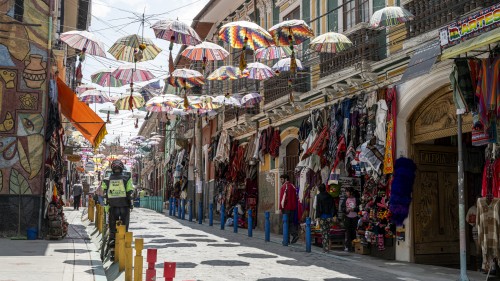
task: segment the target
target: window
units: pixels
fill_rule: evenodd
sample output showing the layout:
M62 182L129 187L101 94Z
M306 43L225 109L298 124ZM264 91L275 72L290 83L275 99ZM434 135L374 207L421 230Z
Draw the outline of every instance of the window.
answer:
M344 9L344 29L347 30L351 28L358 23L368 21L370 16L369 4L369 0L344 0L343 2L344 6L343 11Z
M360 3L359 8L360 6L360 10L359 12L361 17L360 22L368 22L370 18L369 1L370 0L359 0Z
M289 20L296 19L300 19L300 7L298 7L292 11L288 14L283 17L283 20Z

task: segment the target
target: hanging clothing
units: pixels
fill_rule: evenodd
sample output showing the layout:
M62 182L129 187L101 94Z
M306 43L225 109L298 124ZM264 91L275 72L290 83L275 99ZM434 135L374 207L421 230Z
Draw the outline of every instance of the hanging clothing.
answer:
M488 205L488 200L485 198L479 198L477 201L477 210L476 223L478 231L478 240L482 250L483 259L482 270L488 271L493 258L497 258L499 253L498 249L500 245L498 236L500 229L500 199L494 197Z
M270 143L269 150L269 154L274 158L278 157L279 155L279 151L281 144L281 139L280 132L279 128L275 128L273 131L272 137Z
M383 144L385 144L386 136L386 122L388 107L385 100L382 99L377 102L376 121L376 126L374 134L376 136L378 143Z
M487 120L489 111L493 111L495 112L494 116L500 115L500 87L499 83L500 77L500 56L492 58L481 59L481 66L480 71L478 77L476 89L476 94L479 99L479 107L482 120L484 124L488 124Z
M253 134L249 139L244 156L245 162L249 163L252 159L256 149L255 146L255 142L256 134Z
M367 124L366 135L364 141L366 141L371 140L374 135L375 130L376 126L376 113L378 105L377 104L377 94L376 92L372 92L367 94L366 102L367 114Z
M396 127L397 109L396 105L397 95L397 91L394 87L387 90L387 97L386 97L388 105L387 127L387 131L385 147L384 162L384 167L383 174L392 174L394 170L394 161L396 146Z
M491 176L491 190L493 197L497 198L499 197L500 177L499 175L500 171L500 158L493 161L487 159L485 165L484 165L482 181L482 189L481 193L482 197L486 197L488 194L488 189L489 181L488 177ZM490 176L489 174L490 170L491 172Z
M471 74L469 68L468 59L455 59L455 65L451 74L450 75L450 79L453 90L453 98L456 108L465 112L469 112L473 108L474 104L474 96L475 90L472 83Z
M302 156L301 158L302 160L307 158L313 154L318 155L320 158L322 164L327 162L326 161L325 154L327 150L328 146L329 136L329 131L327 126L325 126L320 133L315 139L311 145L307 150Z
M336 104L331 107L330 116L329 138L328 149L326 153L326 158L329 163L333 163L335 159L336 147L337 149L338 142L337 133L339 125L339 123L337 119L338 105L339 104Z
M305 141L307 138L312 129L312 126L311 117L308 117L303 120L299 129L299 136L298 138L300 142Z
M252 158L257 159L262 162L263 162L263 159L260 158L259 152L260 146L260 141L261 133L259 130L259 133L258 131L254 140L255 142L254 146L255 148L254 153L252 157Z
M215 158L214 156L214 161L222 163L227 162L229 161L230 141L229 136L226 130L222 130L221 134L220 135L219 142L217 146L217 150Z

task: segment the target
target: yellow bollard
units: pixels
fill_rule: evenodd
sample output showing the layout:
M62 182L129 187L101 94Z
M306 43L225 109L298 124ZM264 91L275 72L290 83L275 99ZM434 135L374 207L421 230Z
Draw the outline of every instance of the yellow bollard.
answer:
M132 276L133 258L132 241L133 237L133 233L131 232L126 232L125 235L125 281L132 281Z
M137 238L135 239L135 243L136 255L134 261L134 281L142 281L143 267L143 261L142 252L144 245L144 239L142 238Z
M99 211L99 230L101 234L103 233L103 229L104 217L105 214L104 209L102 206L100 206Z
M101 218L100 214L101 210L100 205L98 205L96 211L96 220L95 225L96 223L96 228L98 229L99 233L101 233L100 224L100 216Z
M95 204L94 200L91 197L89 200L88 217L88 218L90 222L94 222L95 218L94 216L95 214L94 210Z
M124 271L125 269L126 258L125 245L125 235L126 229L125 225L119 225L121 226L116 227L120 229L118 237L119 243L119 250L117 255L116 253L114 254L119 256L119 271Z
M120 240L119 238L121 234L121 230L123 230L120 228L121 222L120 224L117 220L116 225L115 243L115 261L118 262L120 257L119 253L120 249L119 244L120 244Z

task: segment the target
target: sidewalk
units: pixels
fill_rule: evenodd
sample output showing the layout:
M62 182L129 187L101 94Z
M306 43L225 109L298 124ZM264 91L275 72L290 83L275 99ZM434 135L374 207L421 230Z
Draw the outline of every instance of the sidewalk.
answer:
M105 273L96 248L90 241L82 221L82 211L75 211L71 208L65 208L64 211L68 221L69 225L68 233L67 237L61 240L20 240L0 239L0 281L9 280L7 281L36 280L36 281L73 280L83 281L92 280L99 281L106 280Z

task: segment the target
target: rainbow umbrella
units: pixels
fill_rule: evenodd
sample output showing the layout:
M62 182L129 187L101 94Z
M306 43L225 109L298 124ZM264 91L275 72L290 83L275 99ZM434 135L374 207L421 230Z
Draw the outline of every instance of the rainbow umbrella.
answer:
M199 72L194 70L188 69L182 68L184 69L176 69L176 70L172 72L171 77L167 78L167 82L171 85L175 87L190 88L196 86L200 86L204 84L204 80L203 75Z
M275 71L290 71L291 63L291 58L286 58L279 60L277 63L272 66L272 69ZM296 59L296 65L297 69L301 70L303 69L302 64L300 60Z
M259 62L249 63L246 70L248 71L248 77L246 77L250 79L261 80L265 80L274 76L274 74L273 70L269 67Z
M292 49L288 46L269 46L271 47L264 48L260 48L255 51L255 58L261 60L281 59L290 56L292 53Z
M162 50L154 44L151 39L142 37L138 35L130 35L123 37L119 38L111 47L108 51L113 56L118 60L130 62L137 62L142 61L153 60Z
M132 110L135 108L139 108L143 106L144 106L145 102L143 97L141 96L143 95L131 93L130 95L126 95L120 98L115 102L115 106L117 110L128 110L126 109Z
M248 73L247 72L243 72L243 74L238 68L231 66L221 66L213 72L207 77L207 81L208 80L214 81L213 80L221 81L230 79L231 80L235 80L241 78L247 77Z
M276 46L286 46L297 45L314 36L313 30L302 20L288 20L277 24L270 28L269 31L273 39Z
M329 32L316 37L313 39L309 45L310 49L314 50L318 52L329 53L337 53L345 50L353 45L353 44L348 37L342 34L334 32Z
M216 61L223 60L230 54L224 48L216 44L209 42L205 41L195 46L189 46L180 54L185 57L191 60L202 61Z
M60 39L71 47L82 51L83 53L102 57L106 57L104 45L95 35L85 30L81 31L77 30L65 32L60 35Z
M112 102L109 98L104 95L102 91L93 89L95 90L88 90L84 92L80 95L79 96L80 101L88 103L101 103Z
M241 105L247 108L253 107L254 106L262 101L262 97L259 93L253 92L255 93L250 93L245 95L241 100Z
M99 70L91 75L91 79L92 83L94 83L104 87L119 87L123 86L123 82L110 74L116 70L116 68L106 68L108 69L103 69Z
M153 74L148 70L142 66L131 64L127 64L119 66L115 71L110 74L116 78L120 80L124 83L133 82L142 82L150 80L155 78Z
M370 19L370 25L374 27L392 26L400 24L414 19L414 15L410 12L402 7L395 6L389 6L391 7L386 7L379 10L373 13L372 17Z
M178 103L182 102L182 98L176 95L168 94L151 98L147 103L146 101L146 107L147 111L154 112L167 112L173 108L177 106Z

